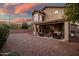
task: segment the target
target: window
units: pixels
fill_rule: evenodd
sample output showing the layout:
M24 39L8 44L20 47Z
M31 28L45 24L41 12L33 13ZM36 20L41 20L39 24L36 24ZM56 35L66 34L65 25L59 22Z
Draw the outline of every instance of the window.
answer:
M39 21L42 21L42 15L39 16Z
M64 10L60 9L62 10L59 10L59 14L63 14L62 15L64 14Z
M34 16L34 20L35 22L38 21L38 14L35 14Z
M34 16L34 20L35 22L42 21L42 19L43 15L41 14L35 14Z

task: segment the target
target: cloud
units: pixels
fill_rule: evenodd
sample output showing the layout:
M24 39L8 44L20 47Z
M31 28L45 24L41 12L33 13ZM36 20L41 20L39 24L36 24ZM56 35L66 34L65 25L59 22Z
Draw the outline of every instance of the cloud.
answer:
M27 11L36 6L40 5L41 4L31 3L26 3L28 4L23 4L16 6L15 10L15 14L23 13Z
M9 12L7 9L1 8L0 10L0 14L3 14L1 15L6 14Z
M32 19L30 18L15 18L17 19L13 19L12 22L15 23L20 23L32 21Z
M25 16L29 15L26 13L19 13L21 14L17 13L16 15Z
M10 6L14 6L18 3L4 3L4 5L5 7Z

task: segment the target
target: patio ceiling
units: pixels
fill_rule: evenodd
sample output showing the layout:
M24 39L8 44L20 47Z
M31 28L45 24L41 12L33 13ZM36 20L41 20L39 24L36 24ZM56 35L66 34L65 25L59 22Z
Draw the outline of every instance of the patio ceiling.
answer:
M67 20L58 19L58 20L47 21L39 22L34 22L34 24L38 25L42 25L51 24L62 23Z

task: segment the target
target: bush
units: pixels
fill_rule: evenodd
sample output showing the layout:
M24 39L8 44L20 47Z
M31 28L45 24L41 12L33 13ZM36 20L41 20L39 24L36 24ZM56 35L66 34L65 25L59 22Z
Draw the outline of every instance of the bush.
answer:
M0 26L0 50L2 48L6 41L9 35L9 29L8 28L4 26Z
M10 24L12 30L13 29L18 29L18 25L16 24Z
M2 26L7 28L10 29L13 27L9 24L3 24Z
M25 21L22 25L22 29L28 29L28 25Z

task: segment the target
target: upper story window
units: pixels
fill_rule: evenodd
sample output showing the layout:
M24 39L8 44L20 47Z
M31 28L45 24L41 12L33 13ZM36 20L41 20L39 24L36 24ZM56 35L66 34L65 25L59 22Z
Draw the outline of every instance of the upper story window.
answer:
M43 16L41 15L39 15L39 21L42 21L43 20Z
M43 20L43 15L41 14L35 14L34 17L34 22L38 22Z
M34 17L34 21L37 22L38 20L38 14L35 14Z
M56 14L63 15L64 13L65 12L61 9L59 10L55 10L54 13Z
M61 10L61 13L64 14L64 10Z

